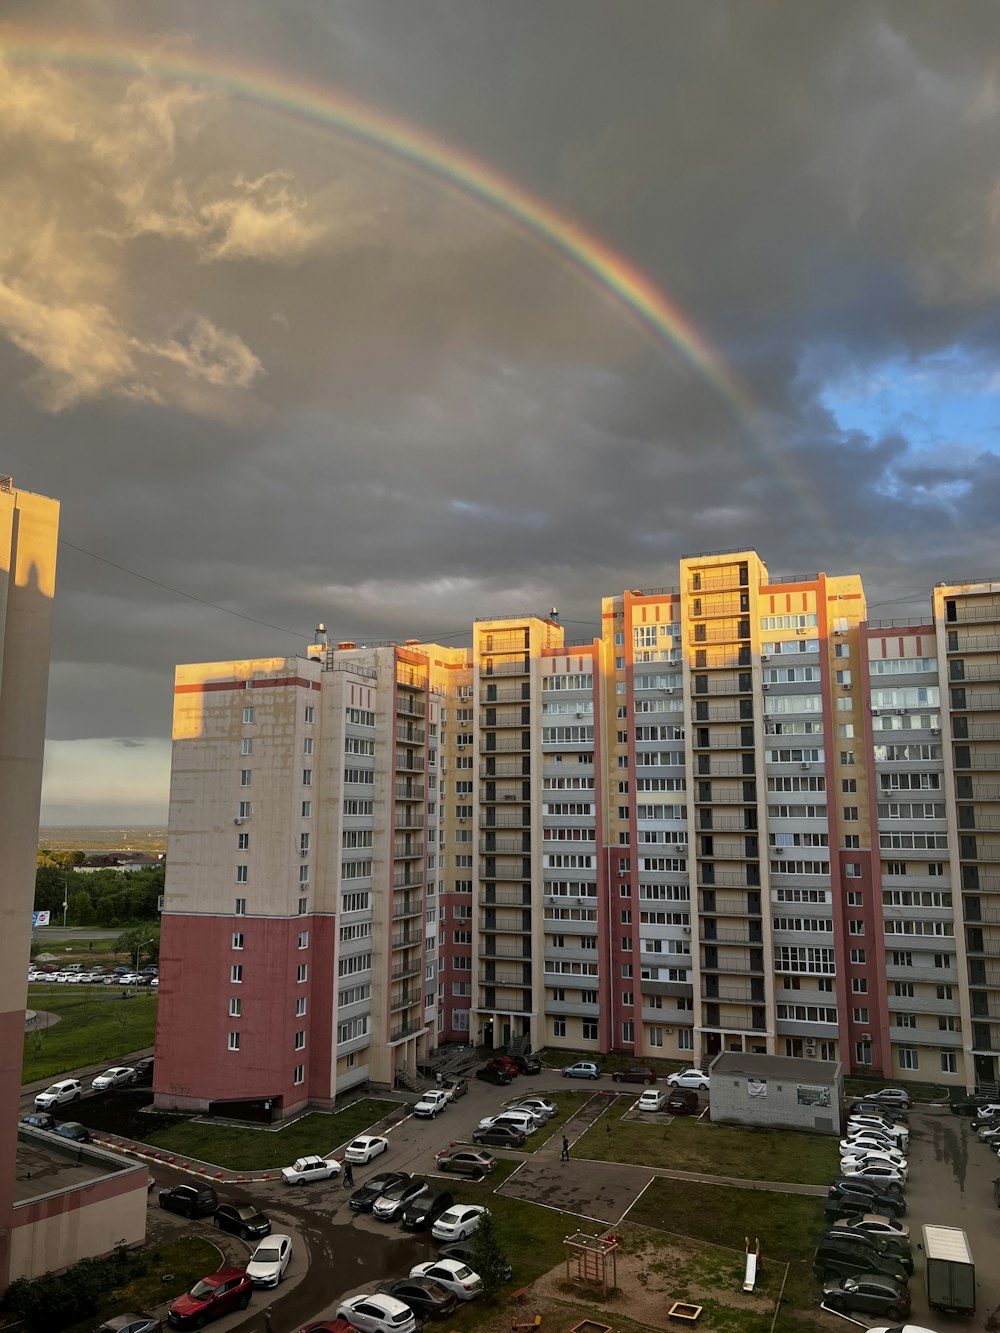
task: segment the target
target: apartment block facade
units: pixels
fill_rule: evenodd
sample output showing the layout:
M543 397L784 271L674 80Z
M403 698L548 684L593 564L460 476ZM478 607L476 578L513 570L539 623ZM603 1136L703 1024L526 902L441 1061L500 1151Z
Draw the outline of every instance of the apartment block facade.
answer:
M600 635L570 643L556 614L476 620L467 649L413 642L375 647L313 645L302 658L179 668L155 1094L159 1104L194 1107L234 1098L267 1097L284 1114L366 1080L386 1086L407 1078L439 1042L458 1041L705 1061L724 1049L839 1061L852 1070L960 1086L997 1081L1000 1037L1000 582L936 588L925 624L869 621L860 576L773 578L754 550L684 556L675 586L604 598Z

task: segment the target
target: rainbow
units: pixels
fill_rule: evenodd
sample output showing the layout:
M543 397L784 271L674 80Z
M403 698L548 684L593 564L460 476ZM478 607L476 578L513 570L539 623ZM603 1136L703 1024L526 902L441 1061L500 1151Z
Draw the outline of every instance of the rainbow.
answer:
M757 439L762 437L752 422L758 413L748 395L688 317L639 270L599 238L487 164L416 127L340 91L268 68L241 64L191 49L173 50L164 45L123 36L0 24L0 60L12 66L78 67L131 74L142 72L160 79L213 90L328 127L407 166L424 172L504 219L578 273L664 347L674 349L714 387Z

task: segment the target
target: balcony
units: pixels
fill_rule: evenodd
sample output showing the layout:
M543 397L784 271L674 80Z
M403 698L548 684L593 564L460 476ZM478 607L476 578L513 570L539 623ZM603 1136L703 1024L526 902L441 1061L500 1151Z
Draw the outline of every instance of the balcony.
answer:
M480 669L480 681L493 678L517 676L525 676L530 674L530 667L527 660L521 660L493 663L491 667L483 664ZM520 653L524 654L526 650L522 648Z
M492 976L486 971L480 971L478 980L481 985L493 987L507 987L530 988L532 984L530 977L526 979L521 974L513 973L499 972Z
M418 988L408 992L403 992L397 995L392 995L390 1003L390 1012L396 1012L411 1007L418 1003L421 1003L423 995L422 988Z
M426 733L424 729L406 725L397 725L395 733L396 741L400 744L418 745L422 746L426 740Z
M695 595L702 593L745 589L749 586L745 575L741 578L739 565L714 567L711 573L700 573L689 576L688 583L688 592Z
M488 831L495 830L501 830L522 829L526 832L530 832L531 826L529 813L520 809L507 813L490 808L481 811L479 822L480 829Z
M1000 622L1000 605L990 605L956 604L954 619L949 619L946 623L949 628L963 624L989 622Z
M480 933L493 933L499 935L530 935L532 928L529 918L527 925L520 917L516 920L506 920L484 921L480 916ZM573 923L574 927L584 923Z
M700 935L700 943L705 944L718 944L763 945L761 927L752 928L748 926L744 928L727 928L719 929L710 934L705 932ZM702 923L707 926L708 922Z
M425 674L397 665L396 676L396 683L398 687L415 690L424 691L427 687L427 679Z
M412 717L422 719L426 717L426 703L410 695L398 695L396 702L396 710L397 716Z
M982 711L1000 711L1000 694L994 693L967 693L965 703L960 706L954 706L952 710L955 713L960 713Z
M394 843L393 854L394 860L401 860L417 858L422 858L425 851L425 845L423 841L412 841L408 843L398 842Z
M405 870L394 873L393 880L393 889L412 887L422 887L424 883L422 868L418 869L409 865Z
M526 881L530 879L530 875L525 875L523 867L503 866L497 866L490 871L480 870L480 876L484 881L497 880L507 881L516 880Z
M889 1033L891 1042L907 1045L928 1045L941 1048L950 1047L960 1048L963 1044L963 1035L961 1031L952 1031L926 1027L902 1027L890 1025Z
M409 755L402 751L397 750L395 758L395 770L404 772L423 773L426 765L424 755Z
M729 626L708 625L700 623L690 626L688 640L690 646L697 647L709 644L724 644L749 642L749 625L744 626L745 632L741 632L740 626L737 622Z
M759 893L761 888L760 884L748 882L745 871L723 871L714 868L714 862L705 863L701 862L698 867L698 888L710 890L717 887L737 887ZM710 878L706 877L705 871L713 869L715 874Z
M427 1031L426 1025L417 1020L410 1020L397 1027L390 1032L389 1043L391 1045L415 1036L421 1035Z
M530 839L527 843L521 838L498 838L489 836L480 839L479 849L481 854L488 855L515 855L530 854L531 850Z
M717 917L748 916L761 917L762 911L759 885L750 891L755 895L756 902L752 905L746 897L733 897L717 896L714 901L714 905L710 907L702 902L698 906L699 915Z
M498 736L491 732L480 735L479 749L480 755L505 754L524 752L530 749L530 742L524 739L523 735L513 736Z
M766 968L762 959L756 966L748 959L732 961L727 960L710 963L703 961L700 966L702 972L749 975L765 975Z
M530 907L531 903L530 891L527 896L522 892L508 892L487 889L485 896L481 900L482 904L488 906L503 906L507 907L516 906Z
M524 693L523 687L502 688L488 687L480 692L480 706L484 708L499 704L506 704L519 703L528 704L530 700L529 695Z
M747 797L740 791L713 792L710 798L702 799L697 793L697 788L694 797L695 804L703 806L726 805L756 805L756 799ZM746 775L749 781L754 780L754 775Z
M693 696L696 700L703 697L717 695L728 695L751 694L751 687L749 683L745 686L740 685L738 680L730 682L715 680L707 681L708 689L693 690ZM733 663L733 669L738 664ZM703 668L696 668L700 672Z
M531 950L521 945L515 946L499 946L495 944L480 943L478 955L480 959L500 958L507 959L518 959L527 962L531 960Z
M423 970L423 963L419 956L413 961L394 966L391 970L390 976L392 981L396 981L422 974Z
M966 856L959 848L959 860L976 863L995 863L1000 862L1000 846L981 846L977 844L976 855ZM964 835L974 834L977 830L963 830Z
M992 634L967 635L960 638L956 648L948 648L949 655L962 655L969 652L995 650L1000 648L1000 635Z
M714 991L710 990L703 982L701 989L701 996L703 1000L719 1003L750 1004L756 1001L751 987L728 986L720 986ZM757 1003L764 1003L760 999Z
M396 799L400 800L423 801L425 794L425 789L422 783L415 784L408 781L406 782L396 782L395 787L395 795Z
M422 808L414 808L410 810L397 810L394 816L394 829L398 831L406 831L410 830L417 831L424 830L424 814Z
M392 920L400 920L423 916L424 910L423 902L409 902L401 904L394 904L392 912Z
M1000 752L989 752L985 753L972 753L966 762L961 762L956 752L954 764L955 770L960 773L971 770L979 771L1000 772ZM961 745L960 741L956 745L956 751Z
M530 775L525 770L523 760L512 763L480 763L479 776L483 779L526 778Z
M419 933L408 931L395 934L391 939L391 946L393 950L404 948L413 947L422 944L422 935Z

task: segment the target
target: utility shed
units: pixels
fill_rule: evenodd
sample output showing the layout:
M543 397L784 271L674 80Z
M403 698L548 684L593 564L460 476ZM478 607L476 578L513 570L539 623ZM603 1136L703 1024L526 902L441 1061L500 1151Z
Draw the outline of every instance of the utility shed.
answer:
M772 1128L785 1128L840 1135L843 1122L843 1071L839 1062L760 1054L722 1052L710 1064L710 1103L712 1120Z

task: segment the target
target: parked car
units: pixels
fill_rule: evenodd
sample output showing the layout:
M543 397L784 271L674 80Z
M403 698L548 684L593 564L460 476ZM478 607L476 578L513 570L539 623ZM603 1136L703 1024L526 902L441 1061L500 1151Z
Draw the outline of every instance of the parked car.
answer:
M876 1211L882 1214L897 1216L903 1216L906 1212L905 1196L901 1187L887 1182L881 1182L857 1176L839 1178L830 1184L828 1191L828 1198L838 1198L846 1194L869 1199L868 1212Z
M358 1212L370 1212L378 1199L385 1193L396 1186L410 1179L409 1173L384 1171L372 1177L363 1185L353 1192L349 1201L351 1209Z
M907 1280L914 1270L910 1241L897 1237L881 1237L834 1226L824 1233L817 1245L816 1255L820 1256L819 1271L823 1271L823 1264L830 1259L824 1276L829 1276L834 1272L841 1276L850 1273L879 1272L893 1276L900 1269ZM855 1266L845 1266L849 1259Z
M846 1163L842 1161L841 1166L841 1173L844 1178L852 1178L859 1177L871 1180L892 1183L902 1186L906 1184L906 1172L891 1165L877 1160L849 1159Z
M650 1088L642 1093L637 1103L636 1109L641 1112L659 1112L665 1109L668 1099L666 1090Z
M513 1113L530 1117L533 1124L536 1129L546 1124L549 1117L544 1111L538 1108L516 1101L505 1106L501 1114L505 1115Z
M528 1075L539 1074L542 1070L542 1063L538 1055L529 1054L520 1054L510 1057L520 1073Z
M286 1234L274 1233L257 1246L246 1268L246 1272L255 1287L276 1287L284 1275L292 1256L292 1239Z
M462 1078L453 1078L451 1079L444 1079L441 1085L441 1089L445 1094L449 1101L454 1101L467 1094L469 1085L466 1079Z
M510 1074L500 1067L489 1064L481 1067L475 1073L475 1078L500 1086L505 1086L510 1084L512 1080Z
M913 1274L912 1247L908 1236L884 1233L879 1235L844 1226L838 1223L829 1228L822 1239L842 1244L847 1237L848 1243L861 1247L873 1247L884 1256L896 1256L908 1278Z
M581 1061L563 1068L562 1073L563 1077L597 1080L600 1076L600 1071L595 1063L586 1061Z
M139 1059L135 1064L136 1082L140 1084L151 1084L153 1079L154 1067L154 1056L147 1056Z
M888 1136L874 1130L857 1130L852 1132L844 1139L840 1141L840 1153L856 1151L868 1148L877 1151L895 1152L904 1155L896 1142Z
M49 1110L54 1106L75 1102L82 1096L83 1089L79 1079L66 1079L58 1082L36 1095L33 1101L37 1110Z
M387 1137L376 1135L363 1135L354 1139L347 1147L344 1154L345 1160L353 1164L366 1164L389 1148L389 1141Z
M296 1160L291 1167L282 1168L281 1174L286 1184L297 1185L330 1179L339 1175L341 1171L341 1164L334 1159L327 1159L317 1155L307 1155Z
M343 1318L333 1317L308 1324L302 1328L301 1333L352 1333L353 1325Z
M828 1225L844 1219L855 1219L867 1214L872 1208L878 1206L887 1214L893 1211L886 1203L879 1204L868 1195L861 1193L852 1193L848 1192L837 1196L828 1196L824 1208L824 1214Z
M871 1162L875 1164L879 1163L893 1167L903 1175L904 1179L908 1173L908 1159L897 1150L874 1147L859 1146L841 1152L841 1159L842 1175L848 1168L847 1163Z
M438 1170L465 1176L474 1179L481 1179L496 1167L496 1159L492 1154L475 1149L456 1148L444 1150L435 1155Z
M182 1328L200 1328L205 1322L238 1309L245 1309L249 1303L253 1288L252 1282L244 1270L235 1268L223 1268L199 1280L187 1293L173 1301L168 1308L168 1320L172 1326Z
M970 1096L960 1096L950 1101L949 1108L952 1114L962 1116L972 1116L978 1113L981 1108L993 1101L990 1097L983 1095L974 1095Z
M427 1181L421 1177L408 1177L382 1194L374 1204L372 1211L374 1217L381 1221L393 1221L399 1218L408 1204L419 1195L430 1190Z
M867 1095L867 1100L891 1105L909 1111L912 1105L912 1100L909 1093L904 1089L893 1087L888 1087Z
M545 1096L532 1096L518 1099L517 1106L543 1112L548 1119L554 1118L558 1113L558 1108L556 1104Z
M909 1293L904 1286L884 1277L874 1276L859 1276L831 1280L824 1283L823 1292L823 1303L838 1312L852 1312L884 1315L894 1320L901 1320L909 1311L911 1302Z
M364 1333L415 1333L415 1320L413 1310L401 1301L392 1296L378 1293L356 1295L347 1299L337 1309L337 1317L345 1320L354 1328Z
M538 1126L533 1113L527 1111L505 1110L492 1116L486 1117L478 1123L477 1129L487 1129L498 1126L504 1126L516 1129L526 1135L534 1134Z
M159 1318L153 1313L146 1312L142 1313L130 1312L112 1316L97 1329L95 1333L162 1333L162 1324Z
M95 1077L92 1081L92 1088L97 1091L105 1091L116 1087L130 1085L136 1081L136 1072L133 1067L112 1067Z
M498 1068L502 1069L510 1075L512 1079L518 1076L519 1070L517 1063L510 1057L502 1054L492 1057L488 1063Z
M415 1316L422 1320L444 1319L452 1314L457 1306L457 1298L454 1293L432 1280L424 1278L411 1278L407 1277L381 1282L376 1289L378 1293L391 1296L410 1308Z
M909 1240L909 1226L895 1219L880 1214L868 1213L855 1218L839 1222L834 1225L844 1228L878 1236L895 1237Z
M670 1087L668 1094L665 1108L668 1113L675 1115L692 1114L698 1114L700 1110L700 1103L697 1091L689 1088Z
M973 1120L973 1125L977 1126L1000 1115L1000 1104L995 1101L989 1101L982 1106L974 1113Z
M656 1082L655 1072L649 1067L641 1065L632 1065L624 1069L614 1071L612 1075L613 1081L617 1082L640 1083L648 1085Z
M80 1143L88 1143L92 1141L92 1136L89 1130L79 1122L67 1121L58 1125L55 1130L56 1136Z
M413 1116L427 1118L434 1118L448 1107L449 1099L441 1089L427 1089L413 1108Z
M848 1136L868 1130L872 1130L890 1139L900 1148L905 1148L909 1141L909 1131L905 1126L882 1121L870 1116L858 1116L849 1118L846 1128L846 1132Z
M474 1245L467 1241L453 1243L447 1243L442 1246L439 1252L439 1259L452 1259L460 1261L468 1267L472 1266L474 1255ZM510 1281L512 1277L512 1267L506 1264L503 1275L504 1281Z
M692 1068L670 1074L667 1078L667 1083L674 1087L681 1087L693 1089L700 1091L709 1091L710 1085L710 1079L708 1074L698 1068Z
M192 1218L213 1214L220 1204L214 1187L206 1185L180 1184L160 1191L158 1197L159 1206L163 1209Z
M269 1219L252 1204L241 1205L230 1203L223 1203L216 1208L213 1221L216 1228L238 1235L244 1240L258 1239L270 1234L272 1225Z
M20 1118L20 1123L27 1125L39 1130L48 1131L54 1131L57 1122L50 1114L42 1112L37 1112L24 1115Z
M427 1277L439 1283L452 1292L461 1300L470 1300L479 1295L482 1289L481 1277L465 1264L457 1260L445 1258L440 1258L434 1261L418 1264L410 1270L410 1277Z
M871 1114L878 1115L891 1121L906 1124L908 1120L908 1114L901 1106L888 1104L884 1102L863 1098L853 1102L849 1109L849 1115Z
M436 1219L432 1227L432 1235L437 1239L444 1242L455 1242L464 1240L476 1231L487 1208L480 1205L456 1204L445 1211Z
M475 1130L472 1135L472 1140L476 1144L510 1148L521 1148L527 1139L523 1132L508 1125L492 1125L488 1128Z
M402 1227L409 1231L421 1231L430 1230L439 1217L454 1205L454 1196L447 1190L434 1191L429 1189L414 1197L405 1206L399 1219Z

